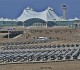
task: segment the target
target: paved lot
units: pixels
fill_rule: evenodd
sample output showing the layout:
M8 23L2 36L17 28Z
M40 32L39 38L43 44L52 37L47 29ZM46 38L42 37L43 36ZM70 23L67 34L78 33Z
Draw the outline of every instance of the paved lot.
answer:
M65 62L58 62L44 63L37 63L31 64L33 63L29 64L10 64L4 65L0 65L0 70L80 70L80 61L67 61Z

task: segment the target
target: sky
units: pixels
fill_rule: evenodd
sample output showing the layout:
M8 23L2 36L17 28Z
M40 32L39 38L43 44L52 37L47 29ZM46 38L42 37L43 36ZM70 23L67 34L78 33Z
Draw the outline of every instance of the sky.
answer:
M40 10L40 12L45 10L45 8L46 10L49 5L52 9L53 7L54 12L59 16L62 16L62 5L65 4L66 4L67 8L67 19L71 19L76 17L80 19L80 0L0 0L0 19L1 17L5 18L9 18L14 19L18 18L26 7L30 7L34 9L34 10L39 12Z

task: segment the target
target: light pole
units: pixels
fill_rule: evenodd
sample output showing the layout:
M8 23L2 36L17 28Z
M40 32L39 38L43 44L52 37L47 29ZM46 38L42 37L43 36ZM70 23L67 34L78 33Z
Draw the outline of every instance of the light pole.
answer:
M46 24L46 28L47 28L47 24L48 20L46 15L46 21L45 19Z
M24 20L23 23L23 27L25 27L24 24Z
M14 26L18 24L18 19L16 19L16 24L14 24Z
M11 29L7 29L8 31L8 40L9 38L9 30Z
M10 38L9 34L11 30L12 31L14 28L9 28L7 29L8 31L8 40Z
M24 29L24 39L26 39L26 29Z
M24 24L24 20L23 22L23 26L24 30L23 28L24 39L26 39L26 29Z
M45 25L47 29L47 19L46 21L46 25Z
M46 23L46 29L47 27L47 21Z
M8 40L9 38L9 29L8 31Z

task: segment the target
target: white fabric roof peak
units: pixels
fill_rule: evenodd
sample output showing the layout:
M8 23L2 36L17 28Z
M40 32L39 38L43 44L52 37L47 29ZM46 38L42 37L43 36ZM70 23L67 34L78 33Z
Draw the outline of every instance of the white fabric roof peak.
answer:
M45 11L39 12L34 11L32 8L27 7L23 12L20 17L16 18L19 20L17 21L23 21L23 22L29 19L33 18L37 18L42 19L46 21L53 21L55 18L55 20L59 20L60 19L55 13L51 7L48 7Z

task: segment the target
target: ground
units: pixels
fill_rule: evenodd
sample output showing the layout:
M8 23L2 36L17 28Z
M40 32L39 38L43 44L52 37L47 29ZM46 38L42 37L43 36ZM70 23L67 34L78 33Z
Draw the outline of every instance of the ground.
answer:
M47 45L51 44L49 45L58 44L79 44L80 42L80 30L78 27L77 29L73 28L69 28L63 27L65 28L59 27L61 28L44 28L34 29L36 28L30 29L22 29L26 31L26 33L25 33L16 39L11 39L3 38L4 35L6 35L6 33L2 34L1 32L0 35L0 42L17 42L15 41L24 42L22 41L26 42L24 41L28 42L32 41L30 40L36 39L41 36L43 36L44 38L44 36L49 38L50 39L54 39L54 41L50 41L42 43L36 43L38 42L35 43L31 42L30 45ZM56 62L42 63L34 63L20 64L12 64L0 65L0 70L80 70L80 61L78 60L76 61L70 61L60 62Z
M22 41L26 42L25 41L30 43L31 44L66 44L79 43L80 41L80 30L78 27L77 29L75 28L59 27L54 27L48 28L50 27L46 28L30 28L32 29L27 28L29 29L25 28L26 29L22 28L20 29L20 27L18 28L19 27L15 28L15 30L23 30L21 31L25 30L24 34L18 37L19 38L11 39L7 39L2 37L7 33L1 34L0 32L0 42L7 42L5 41L10 42L8 41L12 42L10 41L17 42L15 41L24 42ZM48 39L51 39L48 41L43 43L36 43L38 42L35 43L33 42L35 38L36 39L39 37L48 37ZM55 40L53 41L49 41L52 40Z
M35 63L21 64L10 64L4 65L0 65L0 70L80 70L80 61L66 61L64 62L56 62L42 63Z

